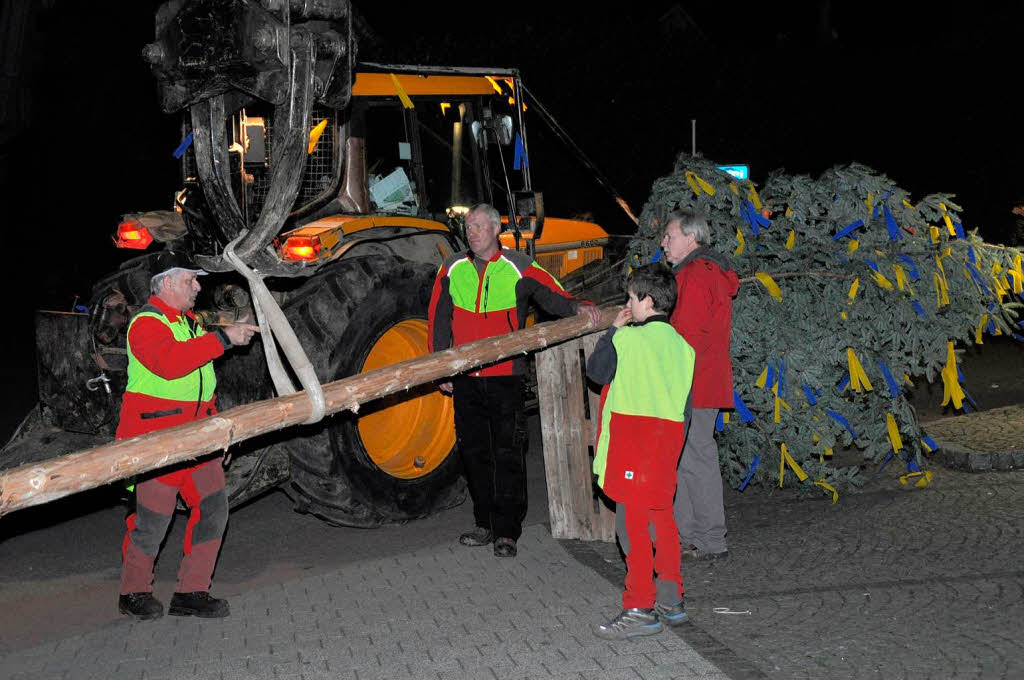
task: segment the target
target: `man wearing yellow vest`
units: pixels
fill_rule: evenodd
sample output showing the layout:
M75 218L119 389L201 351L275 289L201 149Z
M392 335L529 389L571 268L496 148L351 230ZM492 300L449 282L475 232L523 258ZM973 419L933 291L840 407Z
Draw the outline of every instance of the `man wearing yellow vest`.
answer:
M131 320L127 335L128 378L115 439L125 439L214 415L216 411L213 360L233 346L247 345L259 327L242 323L230 325L207 334L191 311L200 288L197 277L206 273L192 265L184 256L167 250L151 260L151 298ZM180 495L190 510L177 586L168 610L172 615L214 618L229 615L228 601L211 597L208 592L228 514L222 459L214 458L199 464L173 467L135 484L136 511L127 517L119 602L120 613L144 620L163 616L163 606L152 594L153 566Z
M523 329L531 299L548 313L560 317L584 314L595 324L601 312L589 302L573 299L554 278L526 254L500 247L501 218L497 210L488 204L475 205L466 215L465 224L470 248L443 261L436 278L429 307L429 339L431 352ZM453 395L456 435L472 501L476 528L460 536L460 544L480 547L493 543L495 557L515 557L527 504L525 456L526 438L522 376L526 369L525 356L491 365L441 384L440 390Z

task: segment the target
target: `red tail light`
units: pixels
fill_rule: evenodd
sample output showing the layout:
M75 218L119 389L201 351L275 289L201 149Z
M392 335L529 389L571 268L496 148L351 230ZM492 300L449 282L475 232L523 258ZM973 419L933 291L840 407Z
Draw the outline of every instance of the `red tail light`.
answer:
M144 250L153 242L153 237L147 228L143 226L136 220L126 220L118 225L115 241L116 247L120 248Z
M286 260L297 261L301 260L310 261L318 259L318 254L322 246L317 238L304 236L292 236L287 239L281 249L282 258Z

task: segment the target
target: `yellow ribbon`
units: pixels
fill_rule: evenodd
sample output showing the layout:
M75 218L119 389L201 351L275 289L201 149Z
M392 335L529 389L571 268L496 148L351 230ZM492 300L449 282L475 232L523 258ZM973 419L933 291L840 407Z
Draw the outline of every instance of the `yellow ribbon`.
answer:
M899 479L900 483L904 485L908 484L911 479L918 478L914 485L914 486L922 488L928 485L932 479L932 471L926 471L918 472L913 472L900 476Z
M765 287L768 291L777 301L781 302L782 298L781 291L778 285L770 275L764 272L755 272L755 276Z
M983 344L982 336L982 332L985 325L988 319L988 314L984 313L975 331L975 344Z
M956 356L953 342L947 342L947 362L941 371L941 375L944 385L944 395L941 405L946 406L952 399L955 409L961 409L963 400L965 396L958 379Z
M686 171L685 176L686 180L696 195L699 196L703 191L712 196L716 193L715 188L695 173L691 171Z
M788 206L787 207L785 211L785 217L788 218L792 216L793 212L792 208Z
M395 88L397 94L404 108L409 109L413 109L414 105L402 86L398 78L395 74L389 74ZM497 88L500 94L500 89L492 81L492 84Z
M728 424L730 421L730 412L726 411L722 413L723 423L724 424Z
M825 478L822 478L813 483L815 486L819 486L827 491L832 493L832 503L833 505L837 504L839 496L835 488L825 482Z
M737 186L734 182L730 182L729 187L733 194L738 196L739 195L739 191Z
M939 206L943 212L942 216L945 223L950 236L956 236L956 231L952 223L951 219L947 213L947 209L944 203L939 202Z
M850 239L848 246L848 252L851 254L858 250L860 244L859 240L855 239Z
M906 273L900 265L893 265L897 285L900 291L904 291L908 289L909 285Z
M758 194L752 182L749 185L748 196L755 208L760 211L763 206Z
M781 408L785 408L787 410L791 410L791 408L778 394L778 381L773 386L772 391L775 396L774 411L774 422L777 424L781 422Z
M878 272L873 272L872 277L876 284L884 289L889 290L893 290L894 286L885 276Z
M848 347L847 353L850 378L850 387L859 394L863 389L872 392L873 388L866 374L853 349Z
M765 367L759 377L754 384L759 388L763 388L765 386L767 378L767 367Z
M950 304L948 293L948 286L944 277L937 272L936 271L933 275L936 293L937 309Z
M311 132L309 138L307 155L311 155L316 147L319 140L326 128L328 120L324 119L314 127Z
M887 422L888 438L894 452L898 452L904 447L894 415L890 411L887 414Z
M801 482L806 480L808 476L797 462L792 457L788 451L785 443L781 443L780 470L780 489L783 485L783 481L785 469L787 464L791 467Z
M1013 268L1009 272L1013 280L1013 292L1016 294L1020 294L1024 289L1024 271L1022 271L1022 255L1018 253L1014 255L1013 264Z
M734 252L734 256L740 255L743 251L745 247L745 240L743 235L741 231L737 229L737 235L738 245Z
M872 192L868 192L867 198L865 202L869 213L871 213L873 208L873 196Z
M795 242L795 230L790 230L789 234L787 238L786 245L787 250L791 250L794 246Z
M854 301L858 291L859 287L859 277L854 280L849 289L848 296L850 302Z
M940 234L939 230L937 226L931 225L929 228L930 239L932 243L938 243L940 239Z

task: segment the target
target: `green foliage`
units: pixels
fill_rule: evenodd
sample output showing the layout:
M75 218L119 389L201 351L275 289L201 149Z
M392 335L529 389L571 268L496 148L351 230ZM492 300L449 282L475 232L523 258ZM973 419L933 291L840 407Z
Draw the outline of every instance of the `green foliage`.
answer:
M1013 333L1021 288L1021 256L1017 250L987 244L974 233L964 234L951 195L932 194L917 202L885 176L859 164L833 168L817 179L773 173L758 194L752 182L735 180L707 160L681 154L672 174L657 180L641 215L641 226L629 246L629 263L649 262L657 250L667 213L677 207L691 208L707 216L715 249L731 257L742 285L734 302L732 344L734 388L756 418L746 425L734 410L718 439L730 486L739 487L750 471L755 456L761 458L749 483L779 484L782 443L807 476L804 485L821 480L837 488L867 481L859 466L841 468L832 464L829 450L855 445L866 459L879 464L893 452L887 414L893 414L907 465L922 465L923 437L915 411L903 392L911 377L942 378L950 400L956 403L960 386L947 344L979 342L983 333ZM850 348L874 389L855 391L850 387ZM825 412L831 411L847 420L857 437ZM781 288L781 302L768 291L772 280ZM896 395L892 394L881 363L892 375ZM798 480L791 465L784 477L787 484ZM863 223L844 236L837 235L858 221ZM758 378L767 372L764 387L757 387ZM762 283L757 272L773 278ZM773 384L784 403L777 402ZM859 283L851 300L851 285Z

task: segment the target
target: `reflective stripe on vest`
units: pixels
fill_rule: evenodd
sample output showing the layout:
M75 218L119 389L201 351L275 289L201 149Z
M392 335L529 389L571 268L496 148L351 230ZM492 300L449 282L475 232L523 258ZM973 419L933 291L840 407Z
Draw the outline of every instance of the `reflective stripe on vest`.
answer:
M599 475L599 484L603 486L610 436L611 413L659 418L676 422L683 422L686 403L692 383L695 359L694 349L668 323L656 321L639 326L624 326L611 337L617 359L615 375L606 395L601 415L601 429L593 467L594 472Z
M128 363L128 379L126 391L170 400L203 403L213 397L216 385L216 380L212 361L186 375L179 378L168 380L153 373L133 355L130 340L127 347ZM176 341L186 341L206 334L205 330L197 323L191 328L187 317L181 314L176 322L172 322L163 314L151 312L141 312L134 317L129 327L129 338L132 325L141 317L154 317L169 327Z

